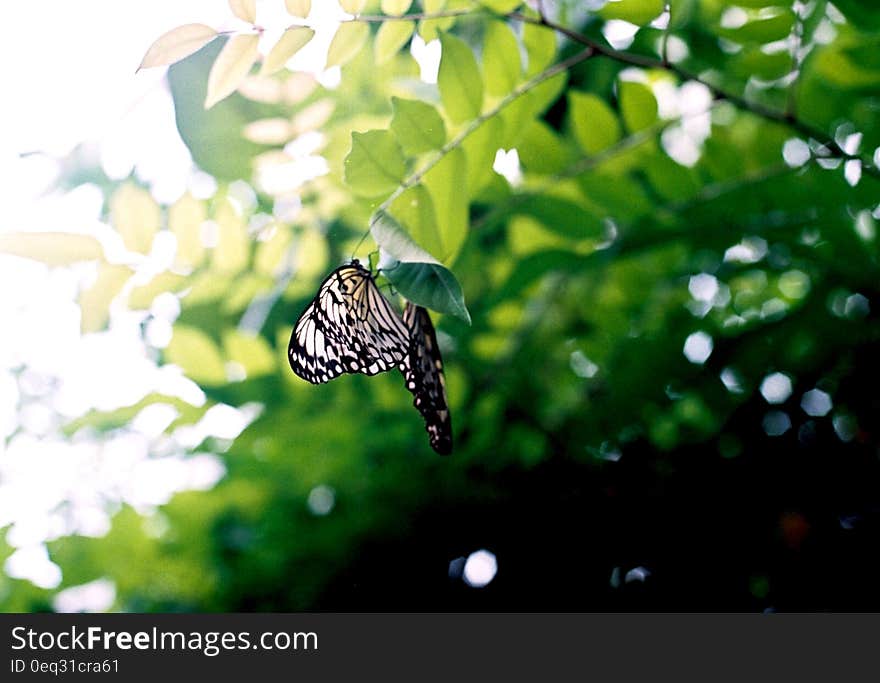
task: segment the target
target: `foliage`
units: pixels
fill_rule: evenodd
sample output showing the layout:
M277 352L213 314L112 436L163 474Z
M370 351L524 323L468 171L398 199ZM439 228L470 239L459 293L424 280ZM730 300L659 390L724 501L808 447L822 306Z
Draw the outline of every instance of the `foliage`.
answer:
M109 190L106 213L130 252L146 254L159 234L173 233L178 248L172 268L132 287L137 271L109 261L83 236L23 237L0 248L56 265L88 259L98 262L98 282L80 299L84 333L105 327L114 297L149 320L155 297L171 292L182 309L158 362L178 365L214 403L262 405L261 415L230 444L209 439L192 450L222 452L227 475L210 491L182 493L149 515L124 506L106 537L63 536L49 544L67 587L107 576L117 584L117 608L129 610L239 610L493 608L878 608L880 595L865 579L845 588L799 584L798 570L820 577L820 550L834 548L842 568L856 562L872 539L869 522L849 546L837 518L877 514L876 395L865 376L876 367L880 129L880 12L859 3L694 0L532 3L549 13L512 1L423 0L421 4L343 2L350 14L330 44L327 65L342 68L338 88L283 66L314 37L306 3L287 1L292 25L258 63L257 32L225 36L196 24L165 34L148 52L143 68L179 60L205 39L214 41L169 68L179 130L197 165L219 181L213 197L185 196L164 208L132 180ZM447 460L434 456L398 374L347 377L313 388L291 374L285 357L290 326L332 266L380 248L383 273L400 294L434 310L456 430L456 452ZM167 433L197 422L206 410L158 395L110 414L83 415L67 431L116 433L150 402L171 403L178 414ZM482 546L498 554L499 578L481 593L446 575L449 562ZM302 184L288 172L303 160L295 142L316 133L329 171ZM408 44L438 38L442 52L436 84L423 82ZM48 604L48 593L18 584L0 594L5 609L35 609ZM771 372L790 377L794 390L771 406L760 390ZM829 396L834 407L818 415L801 398L814 388ZM623 585L620 573L642 564L652 571L644 586ZM621 19L636 26L629 46L608 43ZM519 166L510 171L495 163L498 150L516 150ZM235 15L254 24L253 3L232 2ZM309 506L317 491L332 493L329 511Z

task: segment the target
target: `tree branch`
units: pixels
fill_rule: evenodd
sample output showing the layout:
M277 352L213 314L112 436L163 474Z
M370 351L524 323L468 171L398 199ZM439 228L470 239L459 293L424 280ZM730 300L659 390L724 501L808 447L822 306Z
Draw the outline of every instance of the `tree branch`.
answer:
M516 11L506 15L511 19L543 27L561 34L575 42L592 49L595 53L625 64L636 66L666 70L677 75L680 79L693 81L704 85L712 94L715 99L729 101L738 108L752 113L765 119L785 125L803 136L813 139L824 147L830 156L859 161L862 165L864 171L880 179L880 170L862 155L847 152L832 137L797 117L794 113L775 110L736 94L724 90L682 67L676 64L648 56L632 54L615 49L578 32L549 20L545 17L532 17Z

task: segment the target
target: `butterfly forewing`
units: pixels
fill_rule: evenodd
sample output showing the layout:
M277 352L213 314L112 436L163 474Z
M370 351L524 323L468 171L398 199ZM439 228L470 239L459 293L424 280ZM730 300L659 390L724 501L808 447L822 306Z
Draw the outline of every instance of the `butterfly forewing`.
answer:
M351 263L336 269L323 281L315 298L306 308L294 327L289 344L288 354L291 367L297 375L312 383L324 383L344 373L360 373L372 375L389 370L403 362L409 351L409 333L405 325L386 299L381 295L370 273L355 260Z
M404 310L403 319L410 332L410 341L409 352L401 366L407 388L414 396L413 404L421 414L424 419L432 448L440 454L449 454L452 450L452 437L451 418L447 401L442 361L433 325L426 309L408 302Z

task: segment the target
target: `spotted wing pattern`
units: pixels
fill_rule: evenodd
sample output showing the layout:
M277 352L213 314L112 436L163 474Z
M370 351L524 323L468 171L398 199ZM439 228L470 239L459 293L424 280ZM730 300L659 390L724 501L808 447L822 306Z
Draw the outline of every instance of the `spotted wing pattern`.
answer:
M407 389L415 396L413 403L424 419L432 448L443 456L452 452L452 438L451 417L447 401L442 361L433 325L426 309L408 301L403 312L403 320L409 330L410 336L409 352L401 365Z
M289 362L294 372L303 379L315 384L324 383L345 373L374 375L391 369L405 362L410 346L409 331L397 313L379 291L369 271L354 260L349 264L337 268L323 281L315 298L305 309L293 329L288 350Z

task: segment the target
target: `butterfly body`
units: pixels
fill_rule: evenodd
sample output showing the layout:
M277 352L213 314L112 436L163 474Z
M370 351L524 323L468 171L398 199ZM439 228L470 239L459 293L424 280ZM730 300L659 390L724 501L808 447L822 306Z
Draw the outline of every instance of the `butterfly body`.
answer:
M345 373L374 375L401 365L409 350L409 331L398 315L379 291L369 271L355 261L337 268L323 281L315 298L306 308L294 327L288 349L288 358L292 369L300 377L312 383L324 383Z

